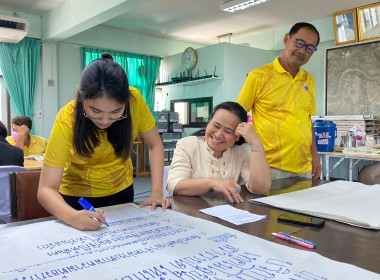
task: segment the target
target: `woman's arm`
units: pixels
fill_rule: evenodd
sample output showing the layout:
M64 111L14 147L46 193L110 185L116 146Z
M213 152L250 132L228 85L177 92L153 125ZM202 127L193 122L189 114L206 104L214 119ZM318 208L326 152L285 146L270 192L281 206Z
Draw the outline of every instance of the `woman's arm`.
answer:
M239 136L243 136L248 144L251 146L250 165L250 170L249 183L248 187L251 192L258 194L266 194L270 190L271 182L271 175L270 168L267 161L264 148L260 138L252 125L246 123L242 123L238 125L235 133Z
M216 192L224 193L225 195L231 203L235 202L245 202L242 198L239 193L240 187L237 183L232 180L219 179L215 178L193 178L191 179L183 179L178 182L174 190L174 193L180 195L192 196L196 196L204 194L212 190Z
M47 211L59 219L72 226L80 230L94 230L101 226L105 219L104 211L100 209L96 212L86 211L78 211L69 206L64 200L58 190L61 183L63 172L63 168L54 168L44 164L41 171L37 196L39 202Z
M156 126L147 132L140 134L143 138L149 149L149 160L152 180L151 195L148 199L140 204L140 207L151 205L153 211L157 205L161 205L163 211L171 205L171 200L163 198L163 180L164 158L164 151L162 141L160 137Z

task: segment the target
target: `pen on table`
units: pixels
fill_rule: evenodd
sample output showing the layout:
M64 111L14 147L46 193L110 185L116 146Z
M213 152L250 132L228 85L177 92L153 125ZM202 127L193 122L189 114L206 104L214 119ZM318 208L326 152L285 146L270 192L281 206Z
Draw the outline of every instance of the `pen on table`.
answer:
M95 208L84 198L82 196L78 201L78 203L82 205L82 207L86 209L87 210L91 211L96 212ZM107 226L108 228L109 226L109 224L105 221L107 220L104 220L103 224Z
M303 247L310 248L314 248L315 246L311 244L302 242L296 239L294 239L290 237L277 233L273 233L271 234L278 238L286 240L301 246Z
M280 232L278 233L286 236L300 241L306 243L313 245L315 248L316 246L316 244L307 240L291 235L283 232Z

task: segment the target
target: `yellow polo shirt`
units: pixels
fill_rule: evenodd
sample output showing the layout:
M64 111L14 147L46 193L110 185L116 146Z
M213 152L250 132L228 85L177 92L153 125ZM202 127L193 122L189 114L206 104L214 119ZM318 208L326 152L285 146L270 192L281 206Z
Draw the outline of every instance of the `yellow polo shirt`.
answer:
M304 173L312 170L311 160L312 161L310 149L312 142L312 130L310 116L316 113L315 92L315 83L311 75L300 68L298 74L294 78L283 68L279 62L278 56L273 63L260 67L250 72L242 89L237 100L245 109L248 112L252 109L253 124L264 145L266 154L270 167L298 174Z
M100 145L95 148L93 153L90 158L82 157L75 152L73 145L73 125L75 109L75 101L72 101L61 109L56 118L44 159L44 164L57 168L64 168L63 178L59 191L63 194L73 196L98 197L112 195L125 189L133 183L133 168L131 158L124 162L115 155L113 147L107 140L107 131L98 129L100 142ZM136 139L138 133L145 133L155 127L155 121L145 101L137 89L130 87L132 95L130 101L130 108L133 126L133 139Z
M47 147L48 143L48 140L42 137L34 135L30 135L30 143L29 147L25 146L23 150L24 156L25 157L33 155L41 155L46 152L45 151ZM16 143L13 138L12 136L8 136L6 139L8 143L14 146L16 145Z

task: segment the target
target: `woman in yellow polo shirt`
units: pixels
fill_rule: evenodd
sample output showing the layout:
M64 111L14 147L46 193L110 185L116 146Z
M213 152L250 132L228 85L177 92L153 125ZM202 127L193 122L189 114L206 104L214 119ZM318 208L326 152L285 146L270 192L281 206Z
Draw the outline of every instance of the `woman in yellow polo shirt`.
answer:
M94 61L85 68L82 74L76 98L61 109L56 118L44 159L44 164L42 168L38 193L39 202L53 215L79 230L94 230L101 226L105 218L104 212L99 208L97 212L83 211L78 199L84 196L95 208L130 202L132 202L134 197L133 184L133 168L130 156L133 141L140 132L150 151L150 165L152 177L152 189L151 196L140 206L151 205L152 209L159 205L165 210L172 202L168 199L163 198L162 189L164 158L163 146L157 130L153 116L138 90L129 86L128 79L123 68L115 62L110 54L104 53L101 58Z

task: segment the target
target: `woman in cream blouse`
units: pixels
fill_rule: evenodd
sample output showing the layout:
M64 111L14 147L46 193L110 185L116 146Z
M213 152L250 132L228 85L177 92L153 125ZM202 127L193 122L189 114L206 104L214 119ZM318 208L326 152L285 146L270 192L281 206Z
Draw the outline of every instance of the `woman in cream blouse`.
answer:
M224 193L230 202L244 202L239 193L240 187L238 183L239 177L243 179L245 185L250 192L263 195L269 191L271 183L270 169L268 165L262 143L253 126L246 123L247 115L243 107L235 102L224 102L215 107L211 113L210 120L204 132L204 136L189 136L178 141L169 172L167 188L170 195L177 194L181 195L196 196L212 191Z

